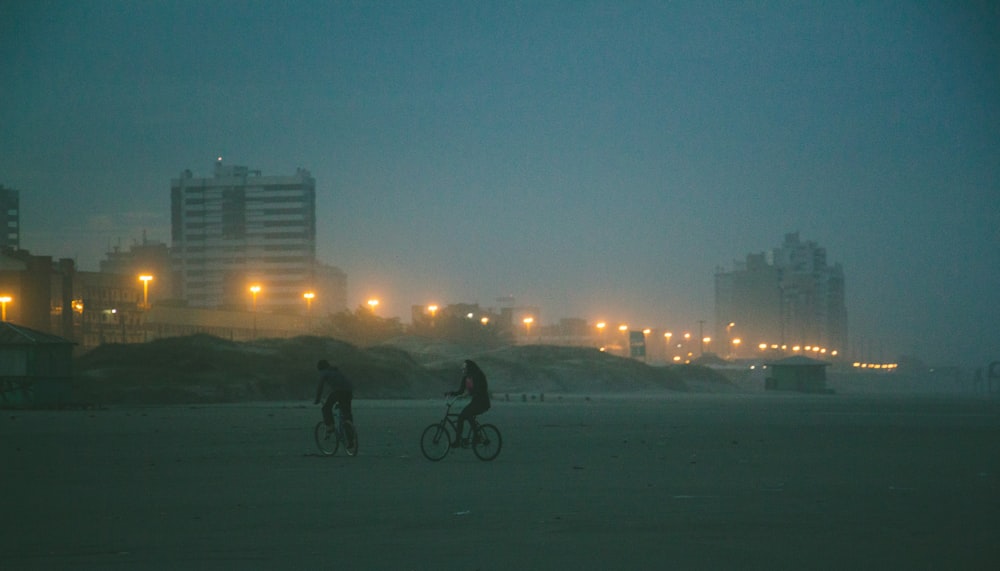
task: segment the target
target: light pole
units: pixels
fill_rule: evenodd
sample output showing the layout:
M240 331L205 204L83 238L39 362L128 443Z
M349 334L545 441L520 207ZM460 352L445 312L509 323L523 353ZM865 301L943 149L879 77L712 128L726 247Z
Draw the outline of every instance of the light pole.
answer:
M621 324L618 329L623 334L622 349L622 357L629 357L628 336L628 324Z
M253 322L252 339L256 340L257 328L256 324L257 320L256 314L257 310L257 296L261 290L261 286L255 284L255 285L250 286L249 290L252 295L252 315Z
M703 320L699 320L699 336L702 340L700 348L700 355L703 355L705 350L705 338L703 332L703 328L705 321Z
M652 330L649 328L644 328L642 332L643 334L643 361L648 363L648 350L647 339Z
M529 316L523 319L523 323L525 324L525 332L526 341L530 334L530 327L534 321L533 317Z
M3 313L0 316L0 321L7 321L6 312L6 304L12 301L12 296L2 296L0 299L0 313Z
M367 304L368 304L373 315L375 314L376 307L379 305L379 300L374 298L367 300Z
M152 275L145 274L138 277L138 278L143 284L143 307L147 310L149 309L148 296L148 287L149 281L154 280Z
M315 293L311 291L308 291L303 294L303 298L306 300L307 308L307 315L311 315L311 303L315 297Z
M669 361L672 352L671 349L671 344L672 332L668 332L670 331L664 333L666 352L666 360Z

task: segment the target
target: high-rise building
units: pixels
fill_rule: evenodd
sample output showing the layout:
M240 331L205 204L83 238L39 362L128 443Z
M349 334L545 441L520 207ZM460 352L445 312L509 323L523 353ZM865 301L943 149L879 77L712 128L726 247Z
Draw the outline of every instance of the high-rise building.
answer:
M733 340L740 339L740 351L747 354L759 345L797 347L803 350L807 346L843 353L847 347L847 318L843 269L840 264L828 265L825 250L812 241L801 242L798 233L785 234L784 243L769 253L748 254L744 263L736 263L732 271L718 270L715 276L716 347L723 353L734 353Z
M20 249L19 191L6 188L0 184L0 225L2 225L2 231L0 231L0 250L7 248L15 250Z
M316 240L315 181L307 170L300 169L292 176L263 176L260 171L241 166L224 165L221 159L215 163L214 177L196 179L189 170L171 181L173 282L179 297L193 307L200 307L303 312L306 308L303 293L314 289Z

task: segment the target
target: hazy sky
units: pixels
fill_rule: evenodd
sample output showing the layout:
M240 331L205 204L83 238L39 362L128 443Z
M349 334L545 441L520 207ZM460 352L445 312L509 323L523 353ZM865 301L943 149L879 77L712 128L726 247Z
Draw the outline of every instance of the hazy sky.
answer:
M992 2L269 2L145 2L0 0L0 184L21 191L22 246L35 254L75 258L82 269L94 271L109 246L126 246L142 237L170 243L170 180L186 169L210 177L216 157L277 176L306 167L317 180L318 256L348 273L350 307L379 296L381 314L408 319L411 304L469 302L495 307L497 296L513 295L519 304L542 306L544 324L566 317L697 331L697 320L713 320L714 270L779 245L788 231L826 247L829 261L845 267L851 341L881 348L886 359L918 351L932 362L968 361L979 367L1000 356L1000 9Z

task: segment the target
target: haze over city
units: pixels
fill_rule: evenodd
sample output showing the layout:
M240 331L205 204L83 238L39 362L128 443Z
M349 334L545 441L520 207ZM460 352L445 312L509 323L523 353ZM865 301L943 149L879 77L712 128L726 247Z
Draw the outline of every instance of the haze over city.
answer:
M844 265L850 340L866 340L890 358L913 353L928 362L980 365L1000 358L1000 61L1000 9L987 2L940 3L518 2L505 3L225 2L10 2L0 5L0 184L21 192L21 246L34 254L74 258L82 270L95 270L109 248L147 239L170 243L170 180L186 169L209 177L216 159L279 176L305 167L317 181L318 258L347 272L351 308L377 296L381 315L408 320L411 304L470 302L492 307L501 295L541 308L545 324L566 317L682 330L713 319L713 274L752 253L769 251L790 231L827 249L827 261Z

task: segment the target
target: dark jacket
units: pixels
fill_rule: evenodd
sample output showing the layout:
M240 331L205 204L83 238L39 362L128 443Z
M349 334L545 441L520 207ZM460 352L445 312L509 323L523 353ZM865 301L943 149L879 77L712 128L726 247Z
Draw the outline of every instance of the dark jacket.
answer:
M336 366L318 371L320 377L316 395L316 401L320 400L325 386L333 392L353 392L353 384Z
M466 391L470 394L472 403L483 405L488 409L490 406L490 399L488 385L485 373L474 363L466 366L466 372L460 382L460 385L456 393L459 394Z

